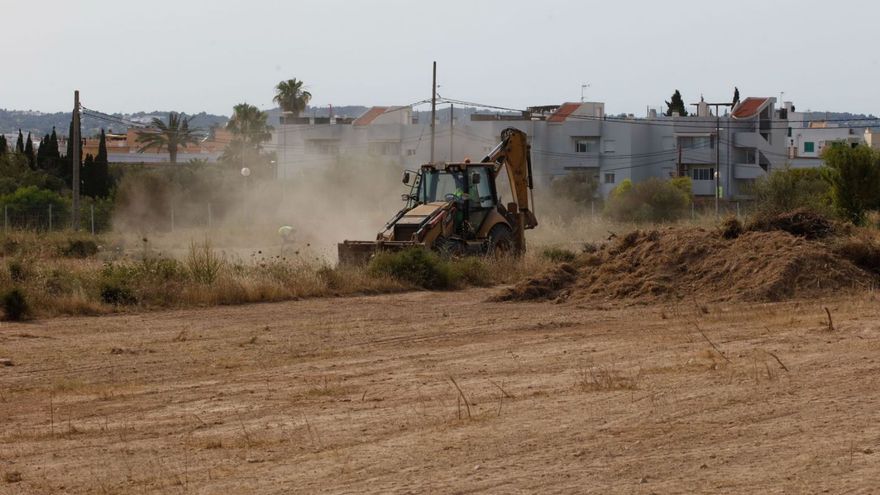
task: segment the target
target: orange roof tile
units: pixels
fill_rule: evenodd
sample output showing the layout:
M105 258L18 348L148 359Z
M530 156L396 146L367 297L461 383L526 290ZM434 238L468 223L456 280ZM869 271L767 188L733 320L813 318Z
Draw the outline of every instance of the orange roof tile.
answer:
M582 105L579 103L565 103L546 120L549 122L564 122L566 118L575 112Z
M381 115L387 111L389 107L375 106L353 121L353 125L359 126L368 125L374 120Z
M737 104L732 113L733 118L740 119L745 119L753 117L759 113L762 110L769 100L769 98L763 97L749 97Z

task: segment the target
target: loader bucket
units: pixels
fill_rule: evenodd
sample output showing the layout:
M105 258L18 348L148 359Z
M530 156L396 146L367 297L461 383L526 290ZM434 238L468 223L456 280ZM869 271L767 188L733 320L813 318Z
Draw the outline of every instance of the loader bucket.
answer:
M366 265L376 253L384 251L400 251L407 248L422 245L411 241L355 241L347 240L338 244L338 257L340 265Z

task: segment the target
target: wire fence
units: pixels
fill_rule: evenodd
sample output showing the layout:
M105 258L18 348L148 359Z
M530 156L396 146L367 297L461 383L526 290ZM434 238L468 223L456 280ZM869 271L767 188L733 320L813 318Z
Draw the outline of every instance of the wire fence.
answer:
M210 228L225 225L249 225L282 222L281 218L266 218L263 214L257 215L248 205L231 207L227 204L197 203L177 204L171 203L146 209L142 215L129 215L119 226L123 228L170 232L178 230ZM48 232L72 229L72 215L69 208L52 205L26 206L18 204L1 204L3 234L18 231ZM702 199L691 202L687 216L692 221L699 221L705 217L716 216L721 217L734 216L742 218L751 214L754 207L753 202L720 201L716 210L715 201ZM82 206L79 227L81 231L97 234L111 228L111 212L104 208L97 208L93 203ZM604 202L596 200L584 206L581 212L597 222L603 219Z
M2 204L2 225L4 234L13 231L26 231L45 232L68 229L72 228L72 214L68 209L51 204L47 205L29 206L18 204ZM80 222L80 229L95 234L107 228L106 220L102 218L101 212L96 210L95 205L86 205L81 209Z

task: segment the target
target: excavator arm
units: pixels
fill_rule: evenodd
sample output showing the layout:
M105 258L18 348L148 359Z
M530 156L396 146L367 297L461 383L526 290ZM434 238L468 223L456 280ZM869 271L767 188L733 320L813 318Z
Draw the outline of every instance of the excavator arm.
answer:
M521 229L530 229L537 226L537 221L530 205L529 191L533 188L533 182L530 151L530 147L525 133L515 128L507 128L501 134L502 141L480 162L485 163L492 163L494 173L493 180L497 180L502 168L506 169L516 210L510 212L521 216Z

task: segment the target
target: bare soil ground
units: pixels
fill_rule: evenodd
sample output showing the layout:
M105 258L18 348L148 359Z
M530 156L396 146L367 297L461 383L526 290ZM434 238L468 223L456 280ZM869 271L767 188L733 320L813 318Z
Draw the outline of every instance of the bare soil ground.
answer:
M0 493L350 493L429 492L452 493L876 493L880 471L880 307L876 292L845 298L774 303L685 303L632 306L578 302L555 304L484 302L497 291L483 289L449 293L417 293L51 320L0 326L0 365ZM832 331L824 307L832 312Z

